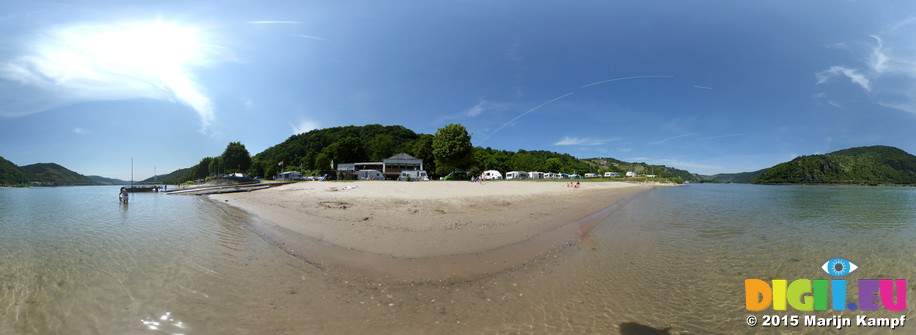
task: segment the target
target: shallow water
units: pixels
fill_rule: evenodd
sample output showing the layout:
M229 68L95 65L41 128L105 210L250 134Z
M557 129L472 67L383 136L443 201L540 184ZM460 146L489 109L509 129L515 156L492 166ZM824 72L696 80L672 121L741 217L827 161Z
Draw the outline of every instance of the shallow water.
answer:
M117 187L91 187L0 189L0 334L159 333L167 334L286 333L617 333L670 329L671 333L708 334L758 333L764 329L747 327L744 319L751 314L744 309L744 279L830 279L819 267L828 258L845 257L861 267L844 279L882 278L907 279L913 274L916 230L916 190L909 188L879 188L728 185L695 185L654 189L639 196L613 214L579 243L547 254L517 269L467 282L447 284L388 284L330 273L284 253L248 228L249 217L226 205L198 197L132 193L130 206L116 202ZM780 328L767 331L823 333L823 328ZM843 333L883 333L888 329L850 328ZM816 315L860 315L862 311L827 312ZM879 311L868 316L899 316L902 312ZM806 312L766 310L767 314L804 314ZM911 297L906 316L913 317Z

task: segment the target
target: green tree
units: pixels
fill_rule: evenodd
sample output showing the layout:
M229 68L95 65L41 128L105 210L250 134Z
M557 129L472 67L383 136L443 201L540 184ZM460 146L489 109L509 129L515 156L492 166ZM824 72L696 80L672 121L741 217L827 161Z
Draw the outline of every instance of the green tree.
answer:
M186 180L191 180L204 179L210 175L209 169L211 162L214 159L210 157L204 157L199 163L199 164L191 168L187 175Z
M224 168L223 172L234 171L236 172L248 170L251 164L251 157L244 145L239 142L230 142L224 152L220 157Z
M510 161L511 165L511 170L530 171L539 171L543 169L543 162L537 156L524 152L520 152L513 155Z
M408 151L413 157L423 160L425 169L431 174L436 174L436 165L434 160L432 143L435 136L427 134L422 134L414 141L411 144Z
M208 165L208 167L209 172L208 176L218 174L225 173L225 169L222 164L221 159L221 157L215 157L211 159Z
M450 124L442 128L438 129L434 136L432 145L435 164L441 169L445 169L466 168L472 159L473 148L471 145L470 137L465 127L459 124Z
M367 151L370 155L369 160L377 162L382 160L382 159L390 157L396 154L397 146L395 139L391 136L386 134L380 134L382 135L377 135L367 142Z
M264 164L263 163L259 161L253 160L247 172L250 178L259 177L264 177L265 175L264 168Z
M332 157L335 161L335 163L352 163L364 161L366 158L364 153L361 140L357 137L347 137L335 143L337 144L336 151Z
M330 168L331 160L331 159L327 154L322 152L317 155L316 154L315 162L314 166L315 166L320 170L325 170Z
M548 158L545 163L545 167L548 173L549 172L560 172L560 170L563 166L563 164L559 158L555 157L551 158Z

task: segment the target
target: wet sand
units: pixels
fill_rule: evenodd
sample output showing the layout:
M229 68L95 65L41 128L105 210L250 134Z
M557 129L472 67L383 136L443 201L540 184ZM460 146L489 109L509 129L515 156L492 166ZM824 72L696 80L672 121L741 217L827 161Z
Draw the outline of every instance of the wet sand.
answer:
M255 192L213 195L209 198L243 209L254 216L253 228L260 234L288 252L326 269L367 278L401 282L462 281L520 266L549 251L574 242L625 202L628 197L658 185L615 182L584 182L581 188L567 188L563 182L493 181L483 183L459 182L410 182L365 181L361 182L304 182Z

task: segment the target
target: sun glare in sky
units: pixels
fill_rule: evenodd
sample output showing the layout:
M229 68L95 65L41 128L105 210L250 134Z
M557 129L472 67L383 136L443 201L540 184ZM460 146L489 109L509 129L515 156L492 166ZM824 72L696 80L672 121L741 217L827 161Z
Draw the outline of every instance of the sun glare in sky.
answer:
M96 61L122 68L130 71L143 70L158 74L163 72L176 71L194 60L199 50L200 43L194 30L189 28L172 25L159 22L152 23L128 25L122 29L113 26L111 30L102 30L93 35L85 36L83 40L74 41L78 48L84 51L86 56L92 58Z
M201 35L196 28L158 21L153 22L72 24L57 26L45 31L25 48L23 53L14 59L3 68L4 77L30 86L39 87L53 94L49 97L34 98L31 105L39 106L23 113L36 112L50 107L78 102L100 100L119 100L143 98L178 102L189 106L200 116L202 125L201 131L205 132L214 118L212 102L203 92L202 88L194 74L194 68L207 64L208 58Z

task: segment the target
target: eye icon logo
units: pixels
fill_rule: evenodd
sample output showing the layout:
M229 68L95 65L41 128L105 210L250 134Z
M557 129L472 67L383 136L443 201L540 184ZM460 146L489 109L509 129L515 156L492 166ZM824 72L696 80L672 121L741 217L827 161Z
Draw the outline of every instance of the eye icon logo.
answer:
M858 267L857 265L847 260L840 258L835 258L827 261L821 267L824 272L833 276L844 276L849 274L856 270Z

